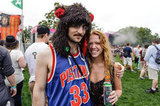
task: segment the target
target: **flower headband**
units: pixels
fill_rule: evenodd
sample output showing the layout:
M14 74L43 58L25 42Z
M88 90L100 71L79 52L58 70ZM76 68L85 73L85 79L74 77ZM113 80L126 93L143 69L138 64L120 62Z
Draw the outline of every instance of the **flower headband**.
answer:
M65 9L61 8L59 8L55 11L55 16L58 18L64 17L63 16L65 12ZM94 16L91 12L90 15L89 14L91 22L94 20Z

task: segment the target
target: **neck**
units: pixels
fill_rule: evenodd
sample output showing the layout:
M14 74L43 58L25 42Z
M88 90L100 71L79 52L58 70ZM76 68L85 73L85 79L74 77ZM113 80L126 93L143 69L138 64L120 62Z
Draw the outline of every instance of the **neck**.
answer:
M70 42L68 42L68 43L70 47L70 53L73 55L77 54L78 50L78 43Z
M41 38L37 38L36 42L44 42L45 44L45 40Z
M92 58L92 62L98 64L99 63L103 63L104 61L103 56L101 55L95 58Z

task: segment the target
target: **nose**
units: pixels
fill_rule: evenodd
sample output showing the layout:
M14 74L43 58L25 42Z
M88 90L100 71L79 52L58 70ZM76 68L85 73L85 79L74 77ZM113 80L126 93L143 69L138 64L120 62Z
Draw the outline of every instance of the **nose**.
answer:
M90 48L95 48L96 47L95 43L92 43L90 46Z
M78 29L78 33L83 34L85 33L85 28L84 30L83 26L80 26Z

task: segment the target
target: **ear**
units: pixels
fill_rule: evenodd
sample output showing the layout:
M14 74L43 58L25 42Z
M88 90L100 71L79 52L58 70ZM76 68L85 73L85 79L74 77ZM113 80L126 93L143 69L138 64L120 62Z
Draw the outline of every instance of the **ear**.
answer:
M44 36L45 38L49 36L47 32Z

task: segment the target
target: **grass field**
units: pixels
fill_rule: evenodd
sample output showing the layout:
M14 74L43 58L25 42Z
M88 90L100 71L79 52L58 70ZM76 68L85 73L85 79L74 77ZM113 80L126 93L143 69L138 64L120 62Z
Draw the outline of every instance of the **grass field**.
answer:
M125 71L122 80L122 85L123 91L122 96L121 96L116 104L116 106L160 106L160 92L159 92L155 94L148 94L144 91L147 89L151 87L151 85L152 81L147 78L148 79L142 80L138 79L139 77L140 72L139 72L136 70L135 69L136 73L132 73L129 71ZM25 71L24 74L25 78L24 83L22 94L22 100L23 106L31 106L31 99L29 90L28 86L28 82L29 76L28 71ZM119 59L120 58L116 57L115 61L119 61ZM136 64L133 64L133 68L135 65Z

